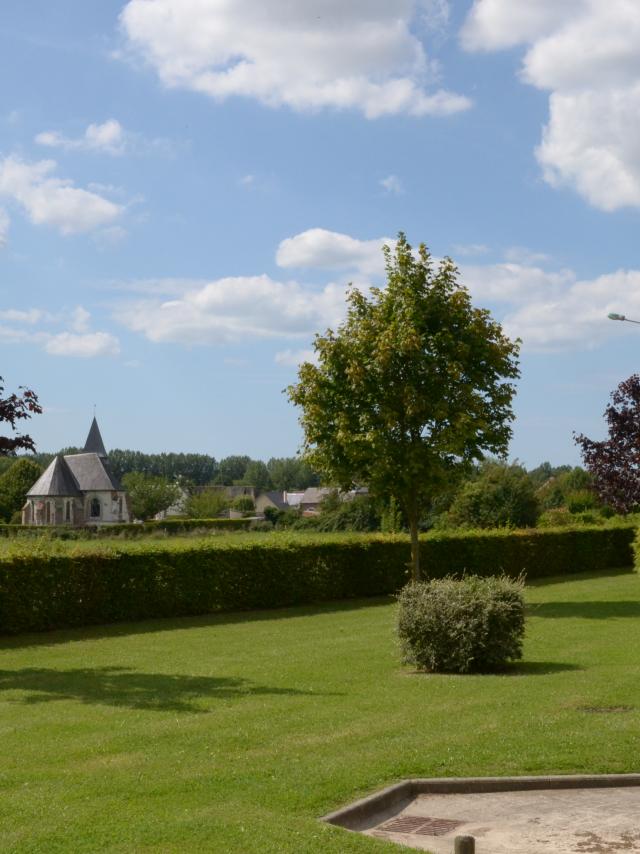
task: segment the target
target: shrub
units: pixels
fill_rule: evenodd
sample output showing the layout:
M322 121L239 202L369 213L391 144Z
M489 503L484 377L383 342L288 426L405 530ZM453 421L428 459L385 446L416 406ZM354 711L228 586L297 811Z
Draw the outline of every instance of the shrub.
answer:
M502 527L530 527L535 525L539 512L539 504L534 488L523 467L517 464L509 464L493 461L486 461L482 466L476 478L465 483L454 499L447 515L448 524L452 525L485 528Z
M224 489L210 489L195 493L189 496L185 504L185 513L192 518L215 518L229 508L231 502Z
M459 673L496 671L503 668L508 661L521 658L524 629L523 579L513 581L505 576L489 578L469 576L459 580L450 577L405 587L399 597L398 629L404 661L426 671Z
M238 497L233 501L232 506L234 510L241 512L249 512L254 511L255 507L254 501L251 497L247 495L243 495Z

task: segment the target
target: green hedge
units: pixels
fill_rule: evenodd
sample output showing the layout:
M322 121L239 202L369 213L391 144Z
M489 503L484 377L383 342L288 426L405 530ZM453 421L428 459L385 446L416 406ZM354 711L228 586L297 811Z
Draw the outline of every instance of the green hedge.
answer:
M15 540L0 549L0 633L13 633L127 620L202 614L225 610L275 608L320 601L384 595L397 592L407 580L408 538L391 535L343 536L339 535L293 536L263 534L217 539L180 539L110 542L101 541ZM422 540L424 567L433 578L466 572L480 575L525 573L529 579L572 572L595 571L632 565L633 527L590 528L583 527L576 531L490 532L428 536Z
M0 536L43 536L66 539L84 539L92 537L111 537L120 535L137 537L156 532L163 532L173 536L194 531L217 530L229 531L234 530L248 530L252 523L252 518L230 518L210 519L170 518L163 520L152 520L142 523L109 524L102 526L90 525L81 527L61 526L33 526L6 524L0 525Z

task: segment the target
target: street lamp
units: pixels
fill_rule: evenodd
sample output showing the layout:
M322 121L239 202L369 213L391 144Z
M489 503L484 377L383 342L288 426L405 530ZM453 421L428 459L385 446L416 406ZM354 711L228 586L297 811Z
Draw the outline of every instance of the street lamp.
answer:
M631 319L623 315L616 313L609 313L608 316L609 319L619 321L624 321L633 323L640 324L640 321Z

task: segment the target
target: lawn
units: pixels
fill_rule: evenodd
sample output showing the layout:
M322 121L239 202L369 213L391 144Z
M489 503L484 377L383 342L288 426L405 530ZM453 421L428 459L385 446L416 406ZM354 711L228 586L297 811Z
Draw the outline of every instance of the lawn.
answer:
M383 842L319 824L316 817L386 784L411 776L485 775L635 771L640 741L640 576L627 572L541 582L526 590L530 608L524 662L501 676L424 676L399 665L394 635L394 604L388 601L361 601L281 611L117 625L0 640L0 817L3 851L22 852L305 852L367 852L400 850Z

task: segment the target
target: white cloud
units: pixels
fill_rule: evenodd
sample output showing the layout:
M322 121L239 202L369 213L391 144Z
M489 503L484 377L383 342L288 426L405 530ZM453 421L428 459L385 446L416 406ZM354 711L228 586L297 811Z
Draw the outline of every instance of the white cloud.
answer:
M165 85L193 90L221 100L234 95L254 98L270 107L287 106L299 111L331 108L360 110L369 118L401 113L416 115L447 115L470 107L469 98L437 87L438 69L412 27L438 12L441 23L447 4L424 0L317 0L313 4L276 0L129 0L119 17L130 53L141 57L155 70Z
M287 349L287 350L276 352L274 360L278 365L298 367L302 362L310 362L316 364L318 360L316 352L312 349L307 349L295 350Z
M19 310L13 309L7 309L5 310L0 310L0 320L16 323L20 323L33 324L37 323L44 318L45 314L44 312L38 309Z
M513 246L506 249L504 253L505 261L530 266L540 264L551 260L550 256L546 253L538 252L522 246Z
M640 5L632 0L610 0L606 3L593 0L482 0L475 0L461 34L463 45L469 50L496 50L521 44L527 47L521 74L523 80L540 89L550 91L550 114L541 142L536 151L546 181L553 186L571 186L596 207L609 211L623 207L640 205L640 147L637 143L640 123Z
M384 273L384 257L382 251L383 245L395 246L395 240L388 238L381 238L373 240L359 240L348 235L319 228L313 228L281 241L277 250L276 261L279 266L285 268L298 268L332 270L356 270L369 276Z
M116 356L120 350L118 339L111 334L101 331L90 331L90 313L81 306L77 306L68 317L52 315L38 309L21 310L11 309L0 310L0 320L13 325L0 325L0 341L7 343L21 343L40 346L50 355L89 358L101 356ZM59 332L53 332L42 329L42 324L59 324L62 323L69 328Z
M454 244L453 249L454 254L458 256L475 256L487 254L490 251L488 246L484 244L477 243L473 244Z
M61 148L67 150L78 150L95 151L119 156L125 152L126 142L125 130L117 119L109 119L101 124L90 123L82 136L78 138L69 138L57 131L45 131L36 135L35 142L44 146Z
M253 186L255 182L255 176L251 174L247 174L241 177L239 181L240 185L247 188Z
M399 195L403 193L404 189L401 181L396 175L392 174L379 181L380 185L390 194Z
M28 163L9 156L0 160L0 195L12 199L20 205L34 224L56 227L64 235L89 231L111 223L124 213L123 207L97 194L74 186L72 181L50 176L56 167L55 161L48 160Z
M0 207L0 249L4 248L7 244L8 238L8 234L10 223L10 219L8 214L5 209Z
M522 337L524 349L535 351L553 351L563 349L588 349L599 345L608 338L625 331L620 324L613 324L607 317L607 313L614 312L640 317L640 270L621 270L590 279L579 279L572 270L549 272L539 268L515 264L462 267L461 279L469 288L476 304L493 304L496 317L502 322L508 335Z
M117 319L130 329L143 334L152 341L191 344L226 344L248 338L309 337L319 330L339 321L344 311L345 285L330 283L320 290L306 289L296 282L278 282L265 275L248 277L232 277L216 280L184 292L180 297L167 301L149 299L123 305L116 312Z
M63 332L47 337L43 344L47 353L58 356L68 356L86 358L92 358L100 356L115 356L119 354L120 350L118 339L114 336L105 332L90 332L84 333Z

